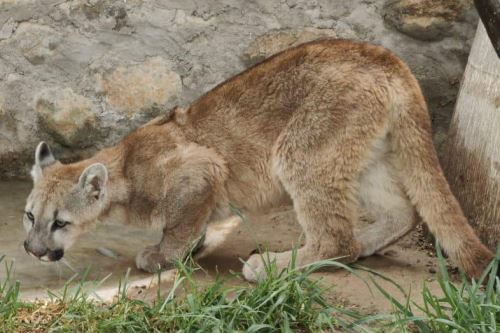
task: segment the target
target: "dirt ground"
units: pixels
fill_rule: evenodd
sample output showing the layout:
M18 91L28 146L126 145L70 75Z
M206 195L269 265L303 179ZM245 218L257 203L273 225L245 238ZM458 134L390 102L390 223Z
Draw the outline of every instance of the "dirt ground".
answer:
M22 294L23 299L31 299L45 295L45 288L56 289L77 272L81 275L90 264L93 268L87 279L100 279L112 272L105 285L108 289L107 296L114 292L113 286L130 266L129 281L138 281L130 286L130 296L143 299L154 299L157 295L156 282L157 278L139 271L134 266L135 253L144 245L154 244L159 236L158 232L112 225L103 225L81 239L75 246L67 252L66 261L72 268L62 263L41 263L27 255L21 246L25 236L22 224L24 201L30 189L30 184L22 182L2 182L0 187L0 255L5 254L7 262L15 261L14 277L21 282ZM203 268L194 275L201 281L210 282L217 274L224 275L241 271L242 262L259 244L263 247L275 251L287 250L296 245L301 237L301 231L290 210L276 209L263 218L243 222L237 217L209 225L205 245L196 256L196 261ZM360 260L357 264L374 270L395 281L412 294L412 299L419 302L424 280L431 291L439 293L439 287L436 281L436 259L433 255L433 250L423 239L421 231L416 230L395 244L373 256ZM326 287L333 286L327 297L355 308L365 313L386 312L391 310L390 304L378 290L370 283L366 284L368 273L359 270L357 271L365 280L343 270L331 270L315 273L314 277L321 278ZM174 270L162 273L161 286L162 293L168 292L175 275ZM382 286L403 300L403 295L384 279L374 277ZM95 250L99 247L105 247L113 251L117 257L106 257ZM230 284L248 284L242 278L233 278ZM0 280L6 277L5 266L3 262L0 266Z

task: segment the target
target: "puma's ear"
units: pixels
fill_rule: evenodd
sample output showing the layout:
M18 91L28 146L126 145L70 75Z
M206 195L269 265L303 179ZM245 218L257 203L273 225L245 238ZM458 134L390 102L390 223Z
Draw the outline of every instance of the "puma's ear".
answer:
M43 142L40 142L37 147L35 153L35 165L33 166L31 174L34 181L36 182L42 175L43 169L55 163L56 161L47 143Z
M100 199L104 195L105 191L106 184L108 179L108 175L107 168L103 164L99 163L95 163L87 167L82 173L79 179L78 187L88 196L94 199Z
M53 155L50 148L49 148L48 144L42 141L38 145L36 149L35 156L35 164L41 168L42 170L46 167L56 162L56 160Z

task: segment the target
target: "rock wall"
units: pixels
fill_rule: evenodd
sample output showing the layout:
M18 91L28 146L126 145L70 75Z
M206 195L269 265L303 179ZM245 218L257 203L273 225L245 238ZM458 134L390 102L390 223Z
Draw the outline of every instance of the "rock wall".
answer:
M116 141L133 128L174 105L186 105L222 81L270 55L292 45L322 37L338 37L373 42L388 47L408 63L420 81L430 106L435 129L435 141L439 145L444 139L477 21L471 0L349 0L147 0L0 0L0 177L26 176L32 162L34 149L39 140L45 140L51 144L57 156L66 161L82 158Z

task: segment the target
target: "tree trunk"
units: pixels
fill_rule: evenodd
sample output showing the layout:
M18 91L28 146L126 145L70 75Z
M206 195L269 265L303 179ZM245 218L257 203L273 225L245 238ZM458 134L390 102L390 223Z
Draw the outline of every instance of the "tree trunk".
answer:
M478 27L466 68L449 132L446 155L443 161L444 170L452 189L460 203L471 224L485 244L494 251L500 240L500 60L497 56L482 23L480 21Z

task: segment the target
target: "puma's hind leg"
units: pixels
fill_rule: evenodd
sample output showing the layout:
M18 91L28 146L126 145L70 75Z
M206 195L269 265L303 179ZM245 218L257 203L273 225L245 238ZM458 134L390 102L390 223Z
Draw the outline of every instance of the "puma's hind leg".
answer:
M369 256L393 243L402 237L414 228L417 222L417 213L403 189L398 177L396 169L392 166L388 155L382 155L371 165L364 171L360 177L358 197L361 210L368 215L367 220L371 220L372 223L363 225L356 228L355 233L355 237L362 247L361 257Z
M349 131L340 128L336 131L337 119L329 118L332 114L315 115L316 121L312 123L311 113L306 113L296 117L278 140L275 151L275 172L293 201L294 210L305 235L305 245L297 250L295 264L299 267L324 259L337 258L344 262L354 262L362 251L354 236L353 227L356 223L357 217L356 187L359 175L368 159L370 150L379 132L374 130L376 124L372 121L364 127L361 120L353 119L353 124ZM279 272L288 265L293 257L292 250L280 253L270 252L252 255L244 265L243 272L246 279L255 281L266 275L265 265L262 260L268 258L275 263Z

